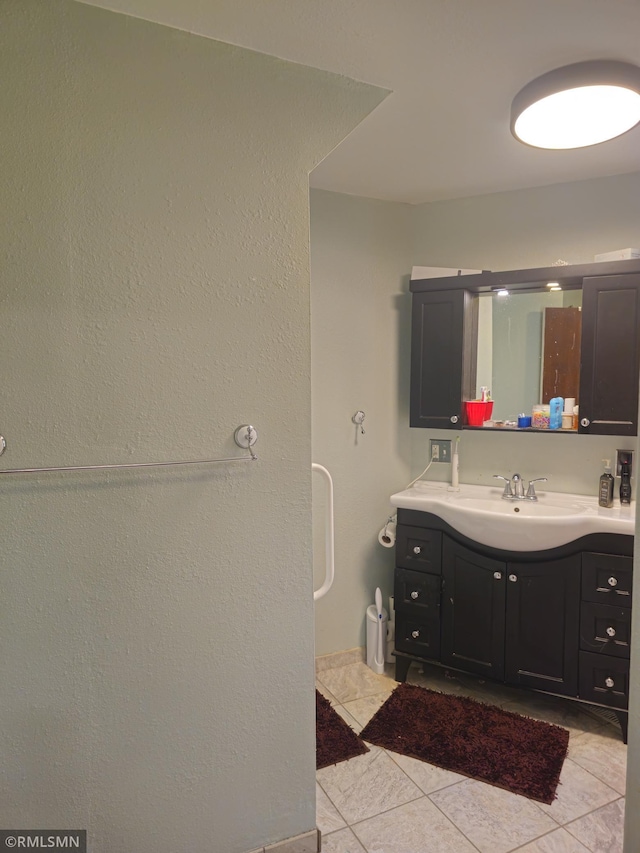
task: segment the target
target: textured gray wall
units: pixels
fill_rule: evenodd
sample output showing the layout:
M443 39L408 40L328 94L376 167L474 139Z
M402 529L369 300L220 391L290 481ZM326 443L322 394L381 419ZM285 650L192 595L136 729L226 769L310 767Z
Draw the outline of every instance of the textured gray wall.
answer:
M408 425L408 392L410 303L408 296L407 262L411 249L410 206L315 190L311 192L311 271L313 456L333 473L335 491L336 577L333 589L316 604L316 654L322 654L363 645L366 606L372 603L376 586L381 586L385 600L393 591L393 551L379 546L376 536L389 515L388 496L410 478L410 431ZM324 571L322 487L314 482L314 515L316 588L320 586ZM363 436L352 423L352 416L359 408L366 413Z
M0 516L3 522L0 611L2 714L0 825L7 827L87 827L93 853L193 850L238 853L315 827L308 226L308 171L383 98L381 89L65 0L5 0L0 11L0 107L2 115L1 230L3 240L0 429L9 442L1 467L141 462L234 455L233 429L252 421L259 431L259 462L214 467L3 478L0 484Z

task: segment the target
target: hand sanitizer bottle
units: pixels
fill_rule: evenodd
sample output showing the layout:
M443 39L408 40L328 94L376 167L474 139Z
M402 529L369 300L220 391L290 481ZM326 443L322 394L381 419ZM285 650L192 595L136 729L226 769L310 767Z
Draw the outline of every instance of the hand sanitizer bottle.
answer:
M603 460L605 468L604 473L600 476L598 502L600 506L609 508L613 506L614 478L611 473L611 469L610 460L607 459Z

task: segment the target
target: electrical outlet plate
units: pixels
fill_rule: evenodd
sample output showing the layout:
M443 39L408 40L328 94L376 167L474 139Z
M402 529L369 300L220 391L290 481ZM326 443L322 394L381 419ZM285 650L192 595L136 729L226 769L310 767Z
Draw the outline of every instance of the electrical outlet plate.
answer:
M630 450L618 449L616 452L616 461L615 476L621 477L621 455L625 455L629 457L629 462L630 476L633 476L634 464L634 451Z
M431 439L430 444L431 458L433 461L450 463L452 459L451 444L451 440L437 439Z

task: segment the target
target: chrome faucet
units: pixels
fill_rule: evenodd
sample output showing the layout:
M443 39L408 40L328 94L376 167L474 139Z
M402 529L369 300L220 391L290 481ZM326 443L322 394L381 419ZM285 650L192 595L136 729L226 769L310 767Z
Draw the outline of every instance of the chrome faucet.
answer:
M494 478L502 480L505 482L502 498L508 500L524 500L537 501L538 498L535 492L534 482L547 481L546 477L535 478L529 481L526 494L525 495L522 477L519 473L515 473L511 478L504 477L500 475L493 475Z
M513 498L518 499L524 499L524 488L522 479L520 473L515 473L512 478L512 484Z

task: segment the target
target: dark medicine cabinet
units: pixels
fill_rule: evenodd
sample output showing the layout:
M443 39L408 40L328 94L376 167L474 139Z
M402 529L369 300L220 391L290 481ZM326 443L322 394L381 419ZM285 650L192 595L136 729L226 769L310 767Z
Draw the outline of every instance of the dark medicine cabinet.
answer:
M507 408L512 421L522 412L530 415L533 404L550 402L542 395L574 397L579 408L578 434L636 436L640 369L640 260L628 260L525 270L491 272L411 281L412 303L410 425L414 427L449 429L488 429L493 427L470 427L466 422L464 401L477 399L487 347L479 342L479 329L483 328L482 318L497 300L519 307L519 325L499 313L489 331L495 347L508 347L508 355L496 355L493 365L494 375L505 375L502 392L488 381L494 404L493 419L505 417L496 413ZM571 339L564 351L556 341L555 352L548 352L549 329L558 321L550 308L538 315L521 307L549 292L548 283L557 282L562 290L552 292L570 306L563 333ZM524 373L530 374L528 398L518 398L525 384ZM569 434L563 430L535 430L545 432ZM498 296L498 290L506 290L508 295ZM580 318L576 330L575 319L577 310Z

